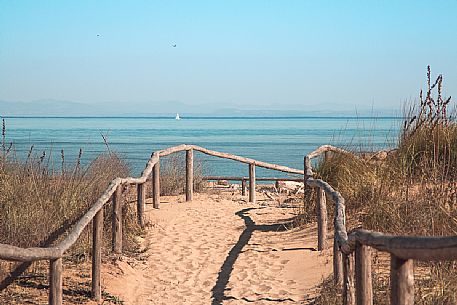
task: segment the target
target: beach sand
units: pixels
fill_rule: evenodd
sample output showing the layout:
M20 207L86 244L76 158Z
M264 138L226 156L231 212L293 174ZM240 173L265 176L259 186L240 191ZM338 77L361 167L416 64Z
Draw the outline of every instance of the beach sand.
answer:
M279 208L277 203L258 195L259 200L256 204L248 203L240 195L226 194L194 194L194 201L187 203L176 197L163 197L160 209L153 209L151 204L147 205L147 218L149 225L145 235L141 242L145 251L135 259L123 257L113 265L105 264L103 271L103 286L105 291L120 298L127 304L151 304L158 305L181 304L307 304L315 294L317 285L331 273L331 249L321 252L316 251L317 243L316 224L301 228L291 228L287 226L296 214L296 208Z

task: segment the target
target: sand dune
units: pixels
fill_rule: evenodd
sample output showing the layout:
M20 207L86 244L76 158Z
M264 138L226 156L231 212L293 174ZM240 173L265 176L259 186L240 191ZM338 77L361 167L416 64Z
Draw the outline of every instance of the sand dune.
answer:
M162 205L160 210L154 210L148 205L148 217L151 225L144 240L145 252L137 261L122 260L118 262L116 268L111 267L104 271L104 285L106 291L121 298L127 304L153 304L158 305L181 304L304 304L313 296L315 287L331 270L330 250L323 253L315 252L316 242L315 225L302 229L287 230L287 224L295 214L292 208L278 208L274 202L262 201L258 204L247 204L239 198L223 198L223 195L196 195L192 203L177 202L177 198L164 198L170 202Z

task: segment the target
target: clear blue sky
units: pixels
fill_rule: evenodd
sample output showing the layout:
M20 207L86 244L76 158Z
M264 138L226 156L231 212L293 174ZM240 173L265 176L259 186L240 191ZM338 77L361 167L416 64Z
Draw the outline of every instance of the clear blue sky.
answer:
M446 93L457 96L457 1L202 1L18 1L0 0L0 101L30 101L42 99L53 99L92 103L167 103L204 104L218 103L235 107L280 105L292 109L309 105L324 104L353 108L368 105L378 108L400 109L403 101L417 97L419 89L424 86L426 66L430 63L433 73L444 73Z

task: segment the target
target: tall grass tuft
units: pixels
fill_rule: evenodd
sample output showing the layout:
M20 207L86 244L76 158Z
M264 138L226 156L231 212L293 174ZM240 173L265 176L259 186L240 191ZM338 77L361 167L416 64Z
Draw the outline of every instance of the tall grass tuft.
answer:
M402 132L399 138L399 145L398 156L407 175L420 177L425 174L438 171L440 177L447 180L454 178L456 174L457 148L457 125L455 120L454 111L449 111L448 109L451 102L451 97L443 98L442 87L443 78L440 74L431 85L431 78L430 65L427 68L427 89L424 98L422 89L420 93L420 103L417 108L415 105L409 106L406 112L404 124Z

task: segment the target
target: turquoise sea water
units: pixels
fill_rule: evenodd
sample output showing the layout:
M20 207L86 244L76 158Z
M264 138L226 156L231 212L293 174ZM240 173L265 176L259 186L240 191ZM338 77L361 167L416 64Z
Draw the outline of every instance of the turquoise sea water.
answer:
M215 150L252 158L262 161L303 169L303 156L323 144L329 144L364 150L378 149L396 146L396 137L402 120L396 118L328 118L322 117L290 118L184 118L178 121L173 118L6 118L7 142L13 141L17 157L24 158L32 145L37 156L44 150L52 153L56 160L60 160L60 150L64 149L66 161L70 162L76 159L79 149L83 149L83 163L87 163L97 155L107 150L101 135L106 135L111 149L120 153L129 163L135 175L139 174L153 151L180 144L194 144ZM248 167L235 162L197 154L196 158L202 160L207 174L218 175L248 175ZM279 176L279 174L268 170L258 169L258 176Z

